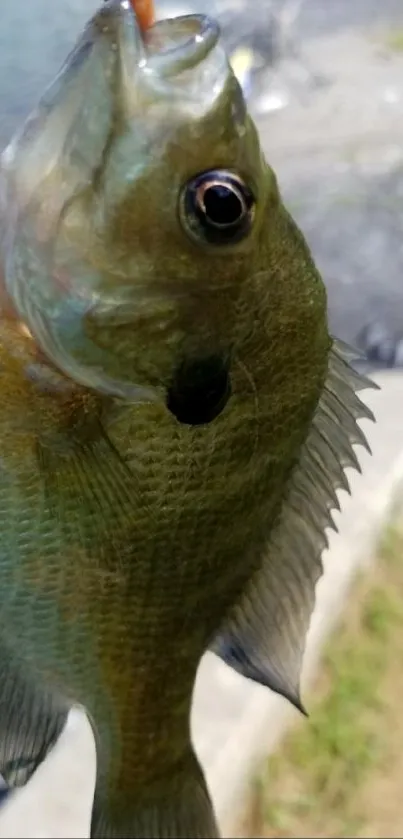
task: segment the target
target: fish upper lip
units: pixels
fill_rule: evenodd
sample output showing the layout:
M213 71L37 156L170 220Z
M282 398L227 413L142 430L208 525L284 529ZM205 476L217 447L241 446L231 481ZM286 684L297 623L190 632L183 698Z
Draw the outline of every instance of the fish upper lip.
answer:
M129 35L129 29L133 33L137 43L138 61L139 67L147 74L155 75L161 78L169 78L199 65L215 48L220 38L220 27L215 20L204 14L191 14L163 20L158 20L145 32L141 32L136 20L135 13L129 0L107 0L95 16L103 30L102 21L110 19L117 39L123 43Z
M149 71L154 72L163 77L173 76L197 66L206 58L217 45L220 35L220 29L216 21L206 15L197 14L183 16L166 20L157 21L144 35L144 40L147 56L144 64ZM160 43L171 38L171 44L164 49L159 48Z

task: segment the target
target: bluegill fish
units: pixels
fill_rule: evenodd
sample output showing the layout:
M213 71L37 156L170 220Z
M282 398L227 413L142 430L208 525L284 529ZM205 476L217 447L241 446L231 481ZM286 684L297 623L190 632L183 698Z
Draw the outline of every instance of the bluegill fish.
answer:
M243 675L273 689L300 707L299 675L326 535L340 487L348 488L344 468L359 465L352 445L367 443L357 421L371 415L356 393L371 384L349 366L349 352L328 334L325 288L303 237L283 205L275 177L260 148L258 136L212 20L198 15L159 22L142 35L128 0L108 0L93 17L56 80L26 124L3 153L0 173L2 281L0 335L1 406L0 595L2 678L0 689L0 772L12 786L24 783L55 741L73 704L84 705L94 728L97 751L97 773L91 830L92 837L211 837L219 834L204 777L190 743L189 718L196 671L204 651L211 649Z

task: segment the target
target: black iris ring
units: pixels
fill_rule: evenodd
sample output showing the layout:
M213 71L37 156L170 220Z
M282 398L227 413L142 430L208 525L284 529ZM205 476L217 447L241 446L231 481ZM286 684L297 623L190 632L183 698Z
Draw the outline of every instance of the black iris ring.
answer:
M211 170L197 175L186 184L182 192L181 201L181 215L185 226L193 236L203 239L212 244L229 244L237 242L244 238L249 232L253 221L255 201L251 191L239 176L226 170Z

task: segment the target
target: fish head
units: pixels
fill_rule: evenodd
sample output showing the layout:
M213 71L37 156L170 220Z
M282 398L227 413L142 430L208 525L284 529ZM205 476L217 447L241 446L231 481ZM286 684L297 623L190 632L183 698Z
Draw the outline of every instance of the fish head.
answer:
M284 295L270 296L271 275L278 271L279 249L273 246L273 236L283 237L276 225L282 207L274 174L265 161L240 88L221 43L218 25L206 16L193 15L158 22L144 35L140 31L129 0L108 0L92 18L62 70L27 123L3 154L3 177L7 182L7 224L2 235L6 287L24 323L47 357L70 379L95 390L133 402L144 400L163 401L182 422L209 422L225 407L231 392L231 367L236 349L253 329L256 317L267 322L269 332L285 322ZM299 307L312 309L313 299L309 293ZM323 293L316 310L323 321ZM294 294L290 279L288 295Z

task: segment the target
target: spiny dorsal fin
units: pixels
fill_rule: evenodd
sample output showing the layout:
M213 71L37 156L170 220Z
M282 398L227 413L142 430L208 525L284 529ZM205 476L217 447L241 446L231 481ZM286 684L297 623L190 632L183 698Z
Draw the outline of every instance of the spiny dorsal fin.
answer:
M374 420L372 412L362 403L356 393L362 389L378 387L375 383L355 371L348 363L356 356L350 348L335 340L330 353L328 373L323 394L316 410L311 428L292 476L287 497L276 526L270 537L263 565L212 646L212 650L239 673L283 695L303 712L300 697L300 677L307 633L315 602L315 586L323 571L321 556L328 544L326 529L334 526L332 511L339 508L336 491L341 488L350 491L344 469L360 467L352 445L358 444L370 449L357 421L363 418Z

